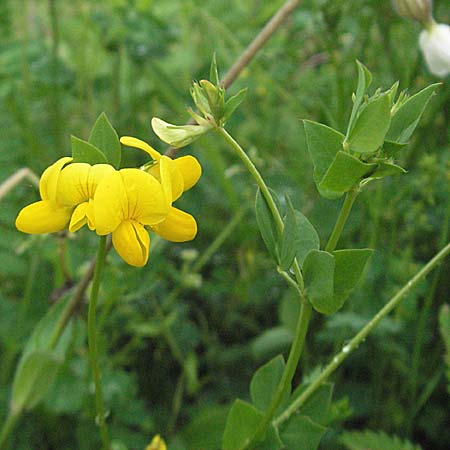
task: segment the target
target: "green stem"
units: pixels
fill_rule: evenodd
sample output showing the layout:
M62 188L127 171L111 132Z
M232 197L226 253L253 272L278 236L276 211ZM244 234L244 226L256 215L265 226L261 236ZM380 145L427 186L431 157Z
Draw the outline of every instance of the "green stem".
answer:
M395 296L391 298L385 306L360 330L350 342L343 347L341 351L337 354L320 374L286 410L273 422L276 427L290 418L321 385L342 363L366 338L373 329L378 325L380 321L392 311L401 301L424 277L450 254L450 243L449 243L439 252L406 284L403 287Z
M16 423L20 416L20 412L19 414L15 413L17 414L9 414L7 418L2 427L0 435L0 450L4 449L7 442L7 440L9 436L13 430L16 424Z
M291 384L294 375L300 358L308 328L309 322L311 316L312 308L309 302L302 302L293 343L291 347L288 359L279 384L270 404L256 430L252 437L245 443L242 449L248 448L252 448L263 438L265 433L284 397L286 392Z
M100 367L99 368L97 341L96 318L96 307L99 289L101 271L102 271L105 256L106 240L106 236L101 236L99 242L97 257L92 284L89 306L88 317L88 331L89 357L94 379L95 389L96 410L97 412L96 421L100 427L100 432L104 450L110 450L110 444L106 425L102 395Z
M337 220L333 230L324 251L331 252L335 249L349 215L354 202L359 192L359 188L355 187L347 192L344 202Z

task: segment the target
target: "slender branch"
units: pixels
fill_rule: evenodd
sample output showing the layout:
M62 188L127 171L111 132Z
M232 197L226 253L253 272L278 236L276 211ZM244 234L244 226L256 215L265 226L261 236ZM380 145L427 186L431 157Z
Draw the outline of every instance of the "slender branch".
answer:
M28 168L21 168L5 180L0 186L0 201L4 197L15 187L24 179L28 179L31 183L38 187L39 183L39 178Z
M391 298L385 306L360 330L350 342L346 344L338 354L333 357L331 361L321 373L285 411L273 422L276 427L290 418L320 386L365 339L374 328L378 325L380 321L390 313L401 301L426 275L443 261L450 253L450 243L449 243L439 252L412 278L403 287L395 296Z
M94 378L95 390L96 408L97 412L96 421L99 426L104 450L110 450L111 448L107 430L103 403L101 381L101 377L98 356L96 321L96 307L100 282L100 277L106 252L106 236L100 236L97 257L91 291L88 315L88 331L89 353L90 363Z

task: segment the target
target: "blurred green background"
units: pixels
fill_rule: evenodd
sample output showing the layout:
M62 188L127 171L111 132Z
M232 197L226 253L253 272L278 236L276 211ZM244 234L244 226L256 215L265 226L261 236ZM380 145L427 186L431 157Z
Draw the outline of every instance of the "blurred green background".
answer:
M105 401L108 406L111 435L130 449L143 449L156 432L166 437L171 450L217 450L229 406L236 397L248 398L248 382L256 368L280 351L287 351L292 335L293 299L266 253L252 212L256 187L239 162L213 133L180 152L194 154L204 167L201 182L176 205L196 216L200 229L195 241L179 245L153 240L150 262L143 270L129 267L111 251L100 294L101 351ZM180 125L188 120L190 80L207 78L213 51L223 74L283 2L256 0L201 1L165 0L0 1L0 183L24 166L38 175L53 161L70 153L70 134L86 139L98 113L105 111L120 135L134 135L165 151L149 126L153 115ZM351 110L351 94L356 85L356 58L365 63L374 75L373 86L389 87L395 80L414 93L436 80L428 74L417 45L419 25L396 17L388 0L304 0L229 90L249 87L248 96L227 127L249 153L271 187L280 194L289 193L296 207L309 217L325 242L331 230L341 203L319 198L314 185L301 119L315 120L343 130ZM398 159L410 173L371 184L357 201L339 246L376 248L365 279L341 311L331 317L314 316L296 382L311 376L449 239L449 92L447 79L429 106L410 144ZM407 438L427 450L447 449L450 437L443 343L440 338L437 317L450 289L448 261L437 274L433 274L382 324L332 378L336 384L330 426L320 448L332 450L346 448L339 440L343 430L377 429ZM26 179L0 200L0 420L5 417L16 362L32 329L56 299L80 279L96 250L96 236L84 230L72 236L26 236L14 229L14 217L22 207L38 198L37 188ZM85 308L80 312L69 358L46 400L22 420L12 439L11 449L92 449L100 447L93 418L94 402L87 363ZM147 161L143 152L125 149L124 166L133 166ZM448 1L435 1L435 17L439 22L450 23ZM219 235L224 244L202 261L201 271L191 270Z

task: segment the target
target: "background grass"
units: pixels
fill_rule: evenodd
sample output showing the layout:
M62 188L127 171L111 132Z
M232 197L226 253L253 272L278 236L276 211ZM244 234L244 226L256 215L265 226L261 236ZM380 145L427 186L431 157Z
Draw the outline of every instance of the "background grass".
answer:
M170 441L172 449L214 449L231 401L238 396L248 399L248 384L254 369L280 351L287 351L292 334L292 297L264 250L252 209L256 187L245 171L216 135L208 135L182 152L195 154L205 171L197 187L183 197L178 205L198 218L199 234L195 241L179 245L153 240L150 264L139 270L127 266L111 251L100 294L101 344L104 388L112 436L132 449L142 449L158 431ZM149 126L152 115L180 124L187 120L190 80L207 77L212 53L216 53L223 74L280 5L282 1L242 0L217 1L183 0L23 1L3 0L0 4L0 182L23 166L38 174L54 160L70 153L70 133L86 139L97 114L105 110L120 135L135 135L164 150ZM287 193L318 229L323 243L328 237L340 204L320 198L315 190L301 119L308 118L342 129L348 119L356 77L355 58L365 63L374 74L374 86L389 87L396 79L414 93L435 80L427 72L417 46L419 26L395 16L388 1L305 0L240 77L230 91L249 86L248 96L227 127L249 152L270 186L280 194ZM372 247L377 250L364 280L341 311L331 317L315 316L296 380L308 377L351 337L448 239L449 191L449 89L446 81L424 115L411 144L398 158L410 173L372 184L359 198L339 246L344 247ZM449 293L449 277L432 275L378 329L333 377L336 383L331 424L321 449L341 449L338 439L342 430L370 428L405 437L427 449L446 449L450 436L442 344L438 335L437 312ZM5 417L15 365L28 336L49 305L81 278L96 248L96 238L85 230L73 236L25 236L14 230L13 222L20 208L39 197L34 185L24 181L0 201L0 417ZM94 449L100 444L93 418L93 395L88 381L85 308L80 312L69 361L43 404L27 415L14 435L11 449ZM200 258L225 227L224 243L194 274L187 250L196 249ZM435 1L435 15L439 22L450 22L447 1ZM126 148L124 166L132 166L146 161L142 153ZM448 261L440 273L448 273Z

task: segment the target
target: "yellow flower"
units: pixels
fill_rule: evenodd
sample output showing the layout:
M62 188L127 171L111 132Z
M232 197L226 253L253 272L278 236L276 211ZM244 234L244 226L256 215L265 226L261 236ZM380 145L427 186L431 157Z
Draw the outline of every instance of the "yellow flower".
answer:
M167 450L166 444L165 444L164 440L159 436L161 435L157 435L155 436L154 436L151 442L146 448L146 450Z
M120 139L121 144L140 149L148 153L154 162L146 171L152 175L158 180L162 180L163 176L162 171L166 169L168 173L166 178L172 180L169 186L162 181L166 193L171 199L171 203L175 202L183 193L195 185L201 176L201 166L195 157L188 155L173 160L165 155L162 155L145 142L133 137L125 136ZM197 225L193 216L171 205L167 217L161 222L149 228L158 235L167 240L175 242L183 242L191 240L195 238L197 231Z
M64 157L45 170L40 181L40 189L41 201L33 203L21 210L16 220L16 227L21 231L28 233L47 233L59 231L68 227L70 232L75 232L87 223L91 230L95 229L92 200L99 181L108 173L115 171L113 167L107 164L90 165L85 163L75 163L69 164L73 159L69 157Z
M160 182L151 175L139 169L122 169L118 171L114 171L106 175L99 184L94 195L94 209L96 232L100 235L112 234L112 242L117 252L128 264L138 267L144 266L148 260L150 244L150 238L145 226L155 226L163 221L169 212L170 202L166 195Z

